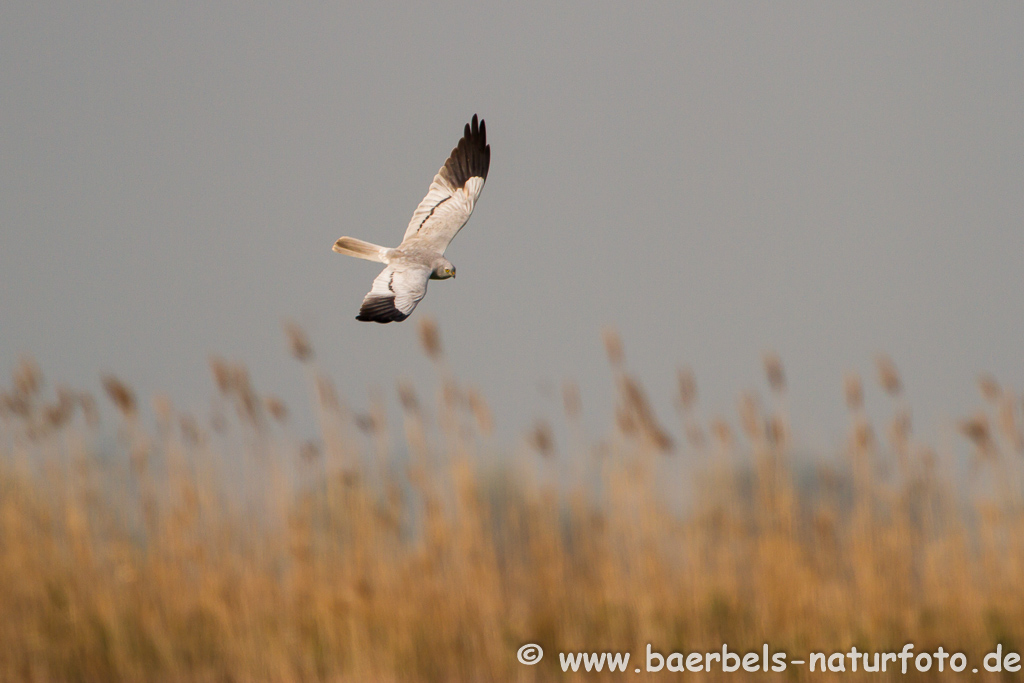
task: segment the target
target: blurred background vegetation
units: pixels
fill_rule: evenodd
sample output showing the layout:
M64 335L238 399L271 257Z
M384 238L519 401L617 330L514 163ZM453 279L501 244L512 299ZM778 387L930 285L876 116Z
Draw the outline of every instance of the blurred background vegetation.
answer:
M895 651L912 641L918 650L964 651L974 664L997 643L1018 652L1024 644L1024 528L1021 399L989 377L980 378L980 411L954 425L963 439L937 448L915 433L897 369L884 355L877 359L878 380L891 398L891 418L872 425L863 406L862 378L848 374L842 388L849 411L848 439L839 453L796 453L783 364L773 353L764 355L767 400L752 392L739 398L736 417L703 418L692 373L679 369L677 404L657 412L627 369L622 345L612 331L604 339L617 392L614 423L600 436L583 432L579 389L563 385L564 412L537 422L516 444L496 444L486 398L462 385L445 357L437 328L427 319L420 325L422 346L437 370L437 385L427 394L400 382L401 421L390 423L383 396L372 396L367 411L355 411L320 370L303 330L285 326L291 352L307 379L320 434L308 440L293 433L291 408L253 386L245 367L217 357L210 360L217 391L208 415L179 411L165 397L143 402L122 379L104 376L105 399L46 382L38 366L26 357L0 395L0 679L22 681L407 681L564 680L555 652L630 650L636 662L648 642L660 651L759 650L766 641L775 652ZM533 668L517 663L515 652L525 642L542 643L549 657ZM789 668L786 679L811 678L804 668ZM739 673L722 676L736 681L767 675Z

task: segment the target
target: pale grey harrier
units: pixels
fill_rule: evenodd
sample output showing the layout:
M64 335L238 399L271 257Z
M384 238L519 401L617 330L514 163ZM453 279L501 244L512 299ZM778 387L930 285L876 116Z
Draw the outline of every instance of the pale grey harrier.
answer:
M469 219L484 185L489 165L490 149L486 142L485 122L474 115L471 124L466 124L463 136L433 180L426 195L415 211L400 245L393 249L380 246L350 237L342 237L332 246L335 252L388 264L375 280L370 291L363 300L357 320L384 323L405 320L425 295L429 279L442 280L455 277L457 269L442 255L450 242Z

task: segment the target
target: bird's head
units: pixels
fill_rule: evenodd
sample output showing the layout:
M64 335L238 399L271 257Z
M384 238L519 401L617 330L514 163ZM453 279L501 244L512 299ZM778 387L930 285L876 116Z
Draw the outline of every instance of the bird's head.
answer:
M450 263L447 259L440 257L435 263L431 275L431 279L435 279L442 280L456 277L456 269L454 265Z

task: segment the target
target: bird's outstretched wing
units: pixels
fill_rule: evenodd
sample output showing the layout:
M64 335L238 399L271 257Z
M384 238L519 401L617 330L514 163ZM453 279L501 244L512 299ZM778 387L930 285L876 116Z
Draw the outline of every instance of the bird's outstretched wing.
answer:
M468 220L486 179L490 161L490 148L486 141L485 123L474 115L470 124L466 124L463 136L433 180L427 194L415 211L403 239L403 244L409 240L414 240L442 254L455 236Z
M430 268L419 265L393 264L387 266L375 279L369 293L364 297L357 320L382 323L399 322L406 319L425 295L430 274Z

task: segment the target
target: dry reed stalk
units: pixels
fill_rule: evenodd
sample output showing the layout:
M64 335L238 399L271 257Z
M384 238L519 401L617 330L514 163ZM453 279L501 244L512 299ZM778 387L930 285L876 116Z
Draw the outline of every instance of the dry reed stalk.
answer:
M706 438L704 430L696 413L697 399L698 398L696 381L691 368L683 368L677 371L677 405L682 420L683 430L686 440L697 456L698 461L702 461L706 456Z

